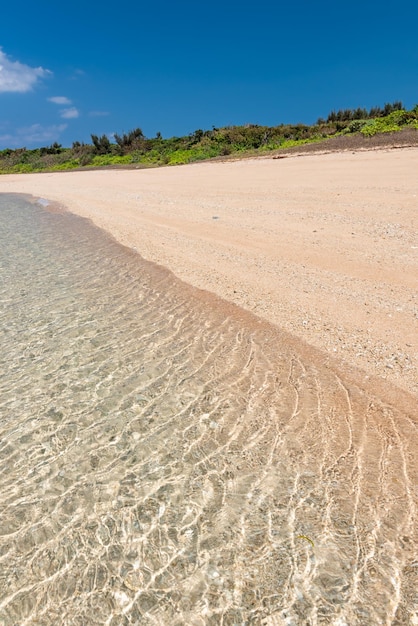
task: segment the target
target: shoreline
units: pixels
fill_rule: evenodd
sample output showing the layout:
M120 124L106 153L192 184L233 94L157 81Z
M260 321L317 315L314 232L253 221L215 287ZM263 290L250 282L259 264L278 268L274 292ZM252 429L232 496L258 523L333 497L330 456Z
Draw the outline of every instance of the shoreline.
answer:
M38 196L1 194L4 339L3 343L2 494L4 512L0 548L5 555L4 578L9 580L1 606L7 622L58 620L60 612L80 623L95 623L96 607L102 607L102 622L128 618L166 624L171 617L188 624L204 614L216 622L236 623L309 619L318 615L352 624L375 623L396 619L404 624L414 617L416 521L418 473L416 399L387 383L365 379L362 372L341 367L338 361L248 311L179 280L166 267L147 261L90 221Z
M199 289L207 290L269 322L329 355L349 368L362 371L371 378L392 384L417 397L418 393L418 296L417 292L418 260L418 185L414 181L418 160L418 148L388 149L307 155L302 160L288 154L284 160L264 157L234 161L196 163L178 168L93 171L0 176L0 192L29 194L58 203L73 213L88 219L149 261L162 265L183 281Z

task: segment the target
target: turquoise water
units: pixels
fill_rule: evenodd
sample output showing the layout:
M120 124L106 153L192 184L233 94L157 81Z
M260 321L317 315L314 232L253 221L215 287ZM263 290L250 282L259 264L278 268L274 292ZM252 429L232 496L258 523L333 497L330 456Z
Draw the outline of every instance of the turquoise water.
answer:
M18 195L1 195L0 200L0 625L170 624L181 625L418 624L417 493L417 426L415 418L375 397L271 327L229 305L180 283L169 273L146 262L81 219L46 208Z

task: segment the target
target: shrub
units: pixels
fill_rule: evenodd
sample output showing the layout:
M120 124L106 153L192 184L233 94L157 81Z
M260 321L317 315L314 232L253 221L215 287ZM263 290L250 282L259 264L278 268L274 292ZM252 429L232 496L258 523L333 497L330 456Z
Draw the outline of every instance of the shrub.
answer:
M122 156L118 155L106 154L104 155L97 155L92 158L89 164L92 166L104 166L122 164L128 164L132 163L132 157L130 154Z
M364 120L357 119L350 122L350 123L346 128L346 132L349 133L355 133L361 131L361 129L368 123Z
M76 168L80 166L80 160L78 159L72 159L62 163L58 163L50 168L54 171L64 171Z
M80 166L87 166L91 164L93 157L93 155L89 153L85 153L79 158L79 162Z

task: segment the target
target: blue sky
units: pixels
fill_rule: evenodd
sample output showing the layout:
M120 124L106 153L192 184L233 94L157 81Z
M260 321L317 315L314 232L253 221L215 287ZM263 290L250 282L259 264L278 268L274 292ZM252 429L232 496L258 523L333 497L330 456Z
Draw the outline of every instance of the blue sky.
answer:
M375 106L401 99L408 109L418 102L418 2L409 0L396 4L382 1L341 3L328 1L306 2L213 0L209 2L173 0L106 2L74 0L70 3L22 0L18 3L5 2L0 16L0 147L36 147L58 142L70 147L73 141L90 142L90 134L123 133L139 126L148 138L160 131L164 137L184 135L199 129L249 123L272 125L283 123L312 123L333 109Z

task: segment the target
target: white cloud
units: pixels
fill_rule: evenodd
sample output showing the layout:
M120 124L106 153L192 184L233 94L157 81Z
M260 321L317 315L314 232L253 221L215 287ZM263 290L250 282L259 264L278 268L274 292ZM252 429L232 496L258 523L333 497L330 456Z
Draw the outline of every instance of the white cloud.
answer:
M44 145L58 140L61 134L68 126L67 124L44 126L40 124L34 124L30 126L18 128L14 134L11 133L0 135L0 143L9 147L21 147L39 144Z
M60 105L69 105L72 103L70 99L64 96L56 96L48 98L48 101Z
M80 69L76 69L73 74L71 78L74 79L78 79L76 78L82 77L86 75L86 73L84 70Z
M34 68L16 61L12 61L0 48L0 93L13 92L18 92L22 93L30 91L39 79L52 75L50 71L41 67Z
M89 116L93 117L97 117L106 116L110 115L110 113L106 111L90 111L89 114Z
M79 110L74 107L70 107L72 108L63 109L61 113L60 114L61 117L65 119L71 119L78 118L79 116Z

